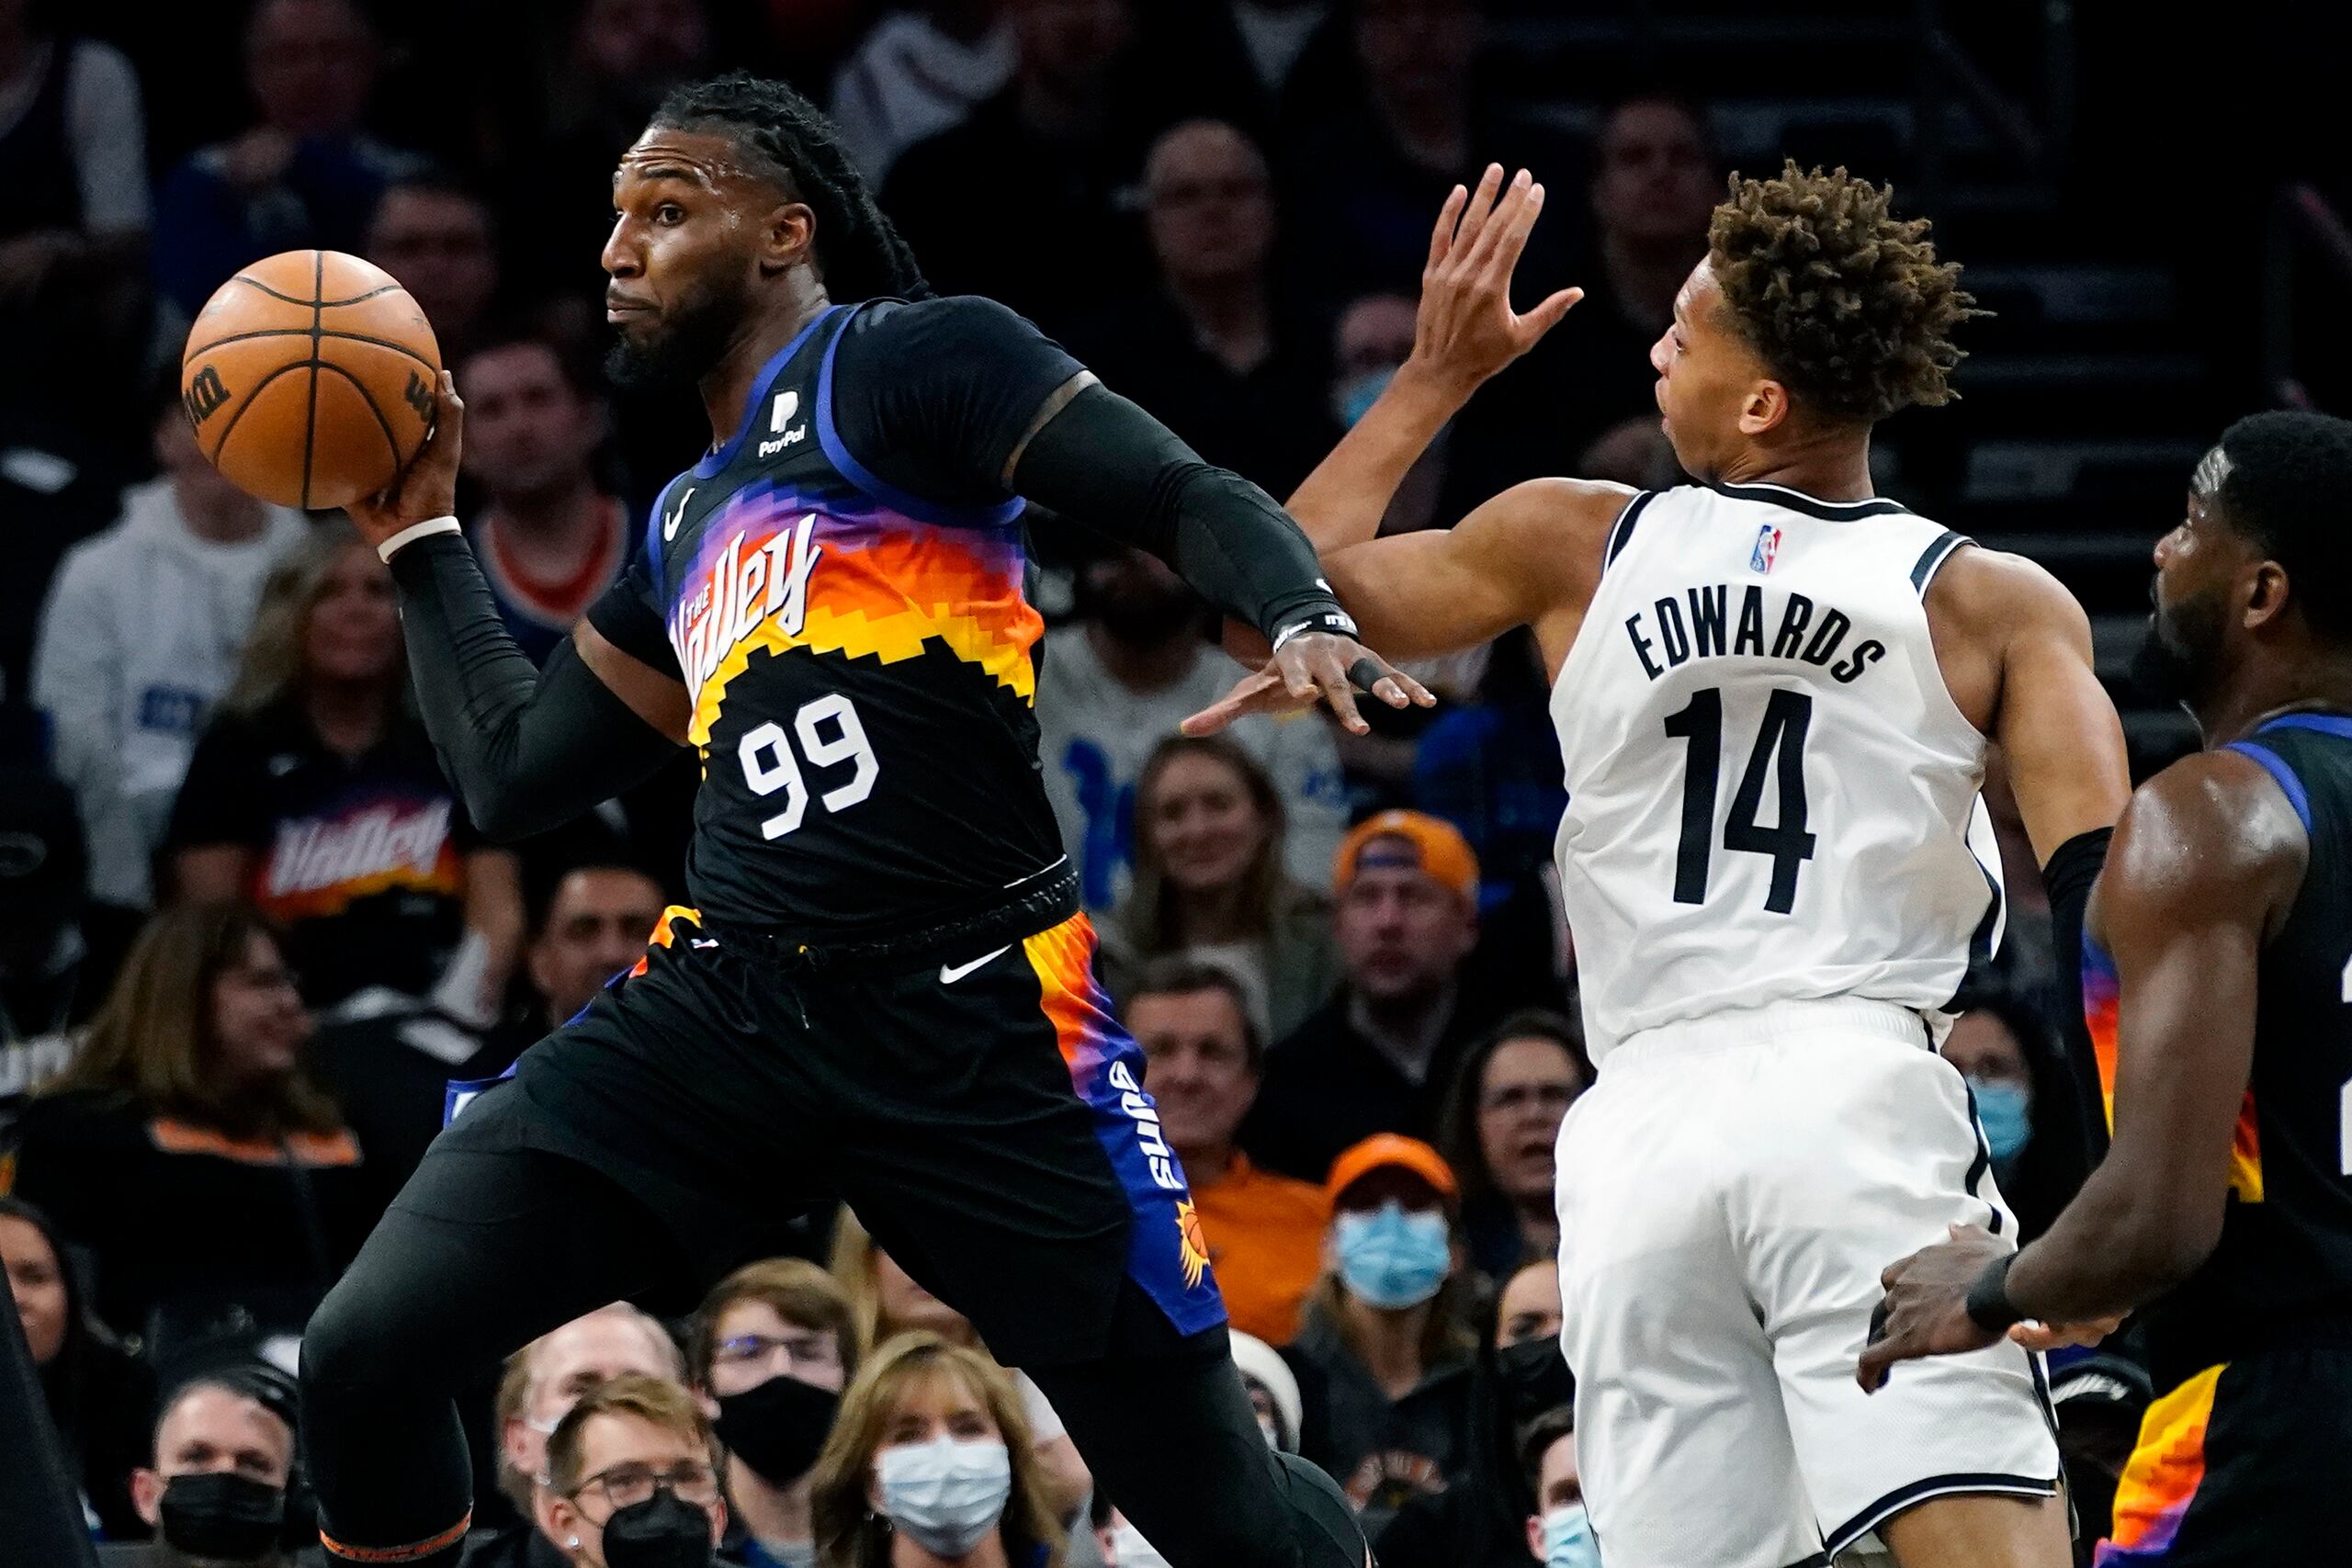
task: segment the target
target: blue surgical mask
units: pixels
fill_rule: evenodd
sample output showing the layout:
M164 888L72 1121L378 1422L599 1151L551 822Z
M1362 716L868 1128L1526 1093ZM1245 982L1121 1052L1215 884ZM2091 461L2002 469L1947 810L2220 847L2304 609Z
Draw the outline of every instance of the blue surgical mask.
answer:
M1544 1568L1600 1568L1600 1560L1585 1506L1580 1502L1557 1507L1544 1516L1543 1521L1545 1548Z
M1342 1212L1334 1222L1341 1280L1351 1293L1370 1306L1392 1311L1424 1303L1435 1295L1452 1270L1451 1236L1445 1214L1436 1210L1408 1213L1393 1198L1373 1212Z
M1385 367L1359 373L1338 384L1333 392L1332 411L1344 428L1350 428L1362 420L1396 376L1396 367Z
M967 1557L998 1523L1012 1492L1010 1457L1002 1442L992 1439L961 1441L944 1436L927 1443L893 1446L880 1450L876 1462L883 1510L894 1528L935 1555L952 1560Z
M2031 1135L2030 1090L2015 1082L1971 1077L1968 1081L1993 1161L1998 1168L2013 1162L2026 1146Z

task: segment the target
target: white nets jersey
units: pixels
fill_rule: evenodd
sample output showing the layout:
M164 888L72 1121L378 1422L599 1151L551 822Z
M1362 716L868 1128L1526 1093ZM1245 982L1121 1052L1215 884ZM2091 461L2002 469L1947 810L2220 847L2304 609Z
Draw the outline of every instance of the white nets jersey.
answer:
M1922 597L1934 573L1966 540L1887 500L1829 503L1778 486L1683 487L1634 497L1609 536L1603 576L1551 697L1569 797L1556 845L1566 915L1575 942L1589 1045L1596 1061L1628 1035L1663 1024L1781 1000L1854 996L1918 1009L1936 1029L1971 968L1990 962L2003 922L1998 852L1979 795L1987 743L1954 705L1935 657Z

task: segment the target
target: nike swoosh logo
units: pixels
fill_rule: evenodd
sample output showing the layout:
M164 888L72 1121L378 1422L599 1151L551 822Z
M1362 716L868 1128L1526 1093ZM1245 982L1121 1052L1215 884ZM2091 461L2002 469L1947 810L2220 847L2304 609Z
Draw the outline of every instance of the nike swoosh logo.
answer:
M1009 943L965 964L953 966L944 965L939 973L942 985L951 985L978 969L1010 950Z
M663 538L666 543L673 540L682 521L686 505L696 487L689 486L681 497L675 509L665 521L663 528Z

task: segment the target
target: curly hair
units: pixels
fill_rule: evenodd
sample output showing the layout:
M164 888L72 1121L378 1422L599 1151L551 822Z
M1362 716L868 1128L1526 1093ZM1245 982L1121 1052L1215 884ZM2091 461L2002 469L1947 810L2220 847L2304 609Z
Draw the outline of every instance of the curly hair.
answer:
M835 127L815 105L789 85L743 72L679 86L667 95L652 116L651 126L682 130L720 128L743 148L786 174L791 193L812 209L817 220L815 243L819 269L831 298L843 302L887 297L915 299L933 293L910 247L876 203L872 191L842 149Z
M1844 169L1804 172L1791 160L1776 180L1731 177L1729 198L1714 209L1709 235L1711 266L1734 320L1747 343L1804 404L1833 418L1872 423L1911 404L1940 405L1955 398L1949 375L1964 355L1950 339L1955 325L1982 312L1959 284L1959 264L1938 261L1925 219L1896 220L1889 211L1892 190L1852 176Z

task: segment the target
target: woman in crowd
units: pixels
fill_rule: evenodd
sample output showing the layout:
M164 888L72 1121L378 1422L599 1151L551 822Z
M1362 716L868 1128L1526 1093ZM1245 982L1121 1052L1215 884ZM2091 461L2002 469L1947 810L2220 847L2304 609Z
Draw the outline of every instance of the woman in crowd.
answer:
M2018 1219L2021 1243L2040 1235L2069 1201L2094 1162L2086 1146L2084 1117L2100 1115L2099 1108L2080 1108L2061 1056L2061 1047L2046 1016L2030 998L2012 988L1993 988L1977 997L1954 1023L1941 1052L1966 1077L1978 1120L1984 1133L1996 1185Z
M70 1066L27 1103L20 1123L15 1192L46 1209L65 1238L87 1250L94 1263L96 1314L119 1334L141 1337L160 1368L174 1347L228 1330L298 1333L326 1287L351 1258L383 1201L360 1166L360 1150L303 1062L311 1023L267 924L247 905L186 905L154 917L133 947L108 998Z
M1459 1187L1450 1168L1429 1144L1381 1133L1341 1153L1327 1178L1335 1214L1326 1245L1327 1273L1309 1298L1291 1355L1299 1371L1310 1426L1327 1438L1305 1451L1339 1480L1359 1509L1366 1533L1374 1539L1398 1508L1415 1496L1440 1493L1465 1478L1476 1340L1461 1324L1464 1254L1457 1232Z
M834 1430L817 1463L811 1502L820 1568L1058 1568L1065 1529L1049 1506L1017 1396L1005 1374L984 1355L919 1329L892 1339L878 1349L844 1395Z
M1101 965L1107 989L1121 998L1148 961L1174 953L1218 961L1237 975L1250 991L1262 1039L1281 1041L1329 998L1341 974L1327 900L1292 881L1283 871L1283 815L1280 799L1265 772L1241 749L1225 738L1179 738L1166 739L1154 750L1138 779L1136 796L1136 864L1131 889L1103 929Z
M862 1356L907 1333L928 1332L961 1348L985 1352L969 1320L920 1285L883 1250L846 1207L837 1217L831 1263L831 1273L848 1299ZM1091 1477L1062 1422L1034 1382L1017 1371L1007 1373L1021 1403L1043 1494L1054 1518L1076 1522L1092 1487Z
M523 938L523 908L514 856L481 845L443 774L423 724L408 708L405 667L390 571L346 524L324 524L267 579L240 675L197 746L166 835L180 896L191 903L248 897L277 928L310 1004L326 1008L371 984L433 998L453 1015L479 1025L492 1021Z
M1565 1112L1595 1077L1577 1025L1563 1014L1529 1009L1508 1016L1464 1057L1449 1094L1440 1142L1464 1189L1463 1221L1473 1265L1485 1279L1499 1283L1527 1260L1552 1258L1559 1245L1554 1189L1555 1143Z
M0 1269L5 1269L20 1322L66 1460L78 1479L85 1506L107 1539L135 1538L147 1532L130 1497L130 1473L149 1461L150 1423L156 1389L149 1369L89 1313L58 1232L40 1210L19 1199L0 1196Z

